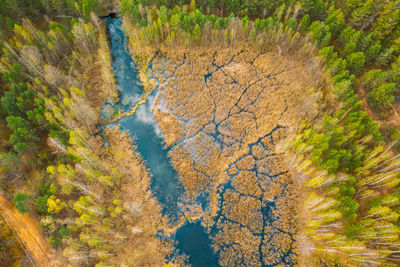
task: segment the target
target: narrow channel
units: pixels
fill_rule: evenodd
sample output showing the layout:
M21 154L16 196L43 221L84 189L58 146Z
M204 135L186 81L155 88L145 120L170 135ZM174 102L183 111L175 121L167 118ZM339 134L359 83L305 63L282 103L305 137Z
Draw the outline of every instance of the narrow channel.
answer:
M135 113L129 116L123 117L119 120L107 126L112 128L119 125L121 131L128 131L148 169L152 175L151 190L163 208L163 214L168 218L171 223L177 223L183 215L178 204L180 199L184 193L184 189L176 171L173 167L168 156L169 150L166 148L163 134L159 128L156 120L153 115L151 108L153 102L157 91L155 91L147 97L145 104L139 106ZM137 68L129 52L122 27L122 23L120 18L111 15L104 18L107 28L107 32L109 40L112 59L112 66L114 75L117 81L120 95L117 103L105 103L104 106L108 106L112 108L117 108L124 111L128 111L142 99L144 92L139 80ZM178 255L183 253L189 257L189 264L195 267L199 266L218 266L217 261L217 257L211 248L211 241L203 228L199 222L188 223L187 222L177 230L173 236Z
M168 151L165 147L162 133L159 129L151 110L151 106L154 98L154 91L147 99L145 104L139 106L135 113L130 116L123 117L119 120L109 125L109 127L120 126L121 131L128 131L137 147L138 151L145 162L147 167L152 175L151 189L158 200L163 206L163 213L172 221L178 220L181 213L177 205L180 197L183 193L183 189L178 176L171 164L168 155ZM107 26L107 30L111 44L112 64L114 74L118 84L120 97L118 102L114 104L109 104L114 108L118 108L127 111L131 109L133 105L137 104L142 98L144 91L139 81L137 67L133 61L129 52L122 27L121 19L113 17L108 17L105 19Z

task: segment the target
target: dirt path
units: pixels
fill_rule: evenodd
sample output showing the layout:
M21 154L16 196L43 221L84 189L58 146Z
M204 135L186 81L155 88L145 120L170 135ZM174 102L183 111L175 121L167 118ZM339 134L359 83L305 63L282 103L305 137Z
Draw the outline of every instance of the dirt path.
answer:
M47 242L42 236L35 222L26 214L21 214L19 211L12 207L12 204L8 201L0 194L0 212L4 219L13 231L19 241L22 245L29 258L38 266L43 267L52 266L56 266L51 262L55 260L55 255L49 246Z

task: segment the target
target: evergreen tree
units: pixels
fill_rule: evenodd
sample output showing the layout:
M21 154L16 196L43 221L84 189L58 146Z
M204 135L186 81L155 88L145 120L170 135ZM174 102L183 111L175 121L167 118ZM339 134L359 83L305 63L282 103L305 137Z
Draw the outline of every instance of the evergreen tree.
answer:
M393 95L396 90L396 84L392 83L385 83L380 86L373 89L372 90L368 95L367 99L369 104L373 109L378 111L382 111L389 108L394 101L394 95Z

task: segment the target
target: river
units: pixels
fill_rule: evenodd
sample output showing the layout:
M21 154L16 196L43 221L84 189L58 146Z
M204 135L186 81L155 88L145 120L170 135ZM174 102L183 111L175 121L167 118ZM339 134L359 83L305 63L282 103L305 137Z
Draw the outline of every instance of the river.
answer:
M135 113L129 116L123 117L119 120L106 126L111 128L118 125L122 131L128 131L148 169L152 176L151 185L151 189L154 195L163 208L163 215L167 217L172 224L179 222L183 214L179 206L180 199L185 193L182 185L175 169L174 169L168 156L169 150L165 145L163 133L159 128L151 108L158 90L154 90L147 98L145 103L139 106ZM128 111L135 105L142 100L144 92L143 88L140 84L137 68L127 47L127 42L123 33L121 19L114 16L105 17L112 59L112 66L114 75L117 81L120 95L117 103L105 103L104 107L108 106L113 108L117 108L123 111ZM199 221L191 223L187 222L182 226L170 237L175 239L176 254L179 255L183 253L189 257L189 263L193 266L217 266L217 257L211 248L211 241Z

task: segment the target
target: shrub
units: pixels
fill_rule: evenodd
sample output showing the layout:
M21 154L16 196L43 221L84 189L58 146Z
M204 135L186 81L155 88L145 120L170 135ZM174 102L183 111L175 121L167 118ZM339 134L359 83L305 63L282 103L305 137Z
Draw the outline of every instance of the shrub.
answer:
M13 203L14 203L16 209L22 213L24 213L30 211L30 208L28 203L27 202L31 197L30 195L23 193L18 193L13 197L12 202Z
M45 196L41 196L37 198L36 199L36 205L38 209L41 213L47 214L47 207L48 209L47 204L48 197L47 195Z

